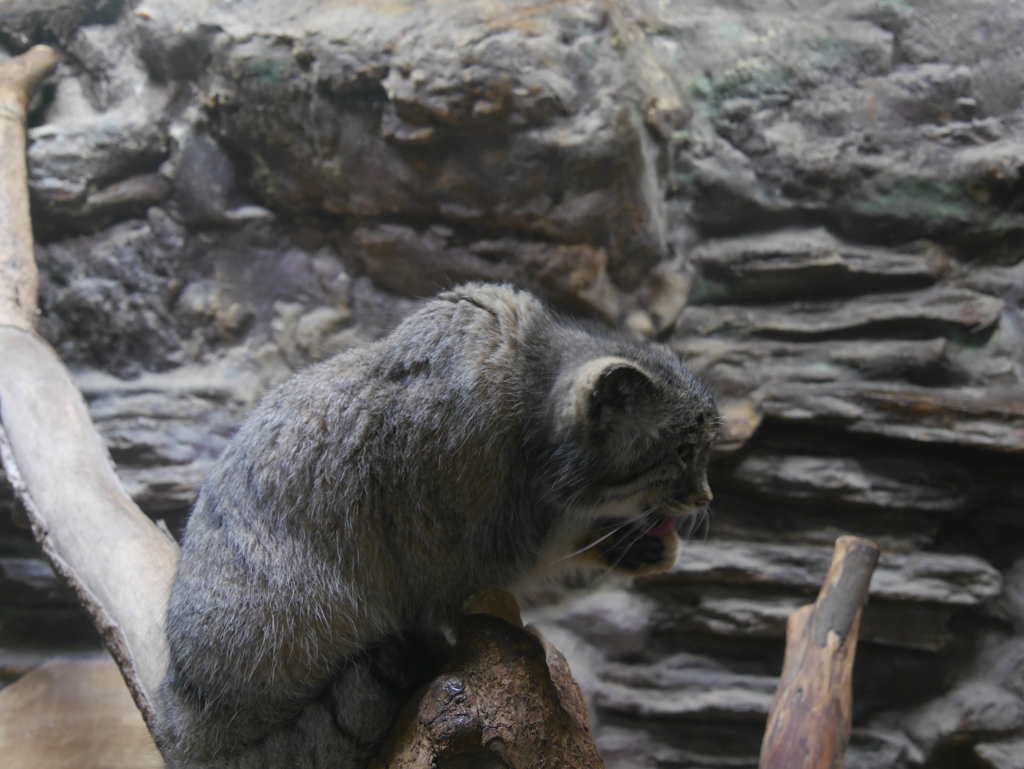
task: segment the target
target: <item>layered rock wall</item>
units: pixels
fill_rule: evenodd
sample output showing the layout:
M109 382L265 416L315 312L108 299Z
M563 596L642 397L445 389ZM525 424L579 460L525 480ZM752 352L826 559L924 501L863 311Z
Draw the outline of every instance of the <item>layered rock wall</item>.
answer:
M562 309L670 343L720 396L725 423L713 469L714 512L671 573L631 584L608 579L565 602L535 607L535 619L566 652L592 703L601 750L612 767L752 767L781 661L785 618L816 592L838 534L866 534L886 549L872 584L855 671L855 732L848 767L1024 767L1024 175L1024 7L999 0L792 0L556 3L484 1L424 3L222 0L8 0L0 5L0 46L10 54L45 41L61 51L60 71L30 113L29 172L41 286L40 329L73 368L129 489L145 511L177 530L210 464L259 395L296 368L383 334L439 288L464 280L502 280L532 287ZM7 681L53 653L88 654L97 640L39 557L30 537L3 514L0 518L0 672Z

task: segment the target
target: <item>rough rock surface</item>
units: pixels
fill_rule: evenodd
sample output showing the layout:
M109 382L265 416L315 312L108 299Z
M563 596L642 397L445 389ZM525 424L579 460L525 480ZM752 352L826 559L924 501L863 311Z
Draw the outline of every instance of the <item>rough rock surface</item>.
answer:
M73 367L129 489L145 510L177 531L207 469L259 394L293 370L384 333L440 287L471 278L532 286L560 308L672 344L720 395L724 426L712 472L716 500L706 539L694 538L673 573L632 584L607 578L568 601L535 607L535 620L567 654L594 710L597 740L609 767L753 767L782 652L785 618L815 593L836 535L862 533L883 545L855 668L855 727L847 767L1024 767L1024 394L1024 7L1001 0L792 0L546 3L505 0L417 3L236 0L9 0L0 3L0 47L11 54L43 40L60 49L60 71L30 110L29 173L41 277L40 329ZM41 562L6 489L1 493L0 562L0 680L11 681L53 653L90 654L97 637Z

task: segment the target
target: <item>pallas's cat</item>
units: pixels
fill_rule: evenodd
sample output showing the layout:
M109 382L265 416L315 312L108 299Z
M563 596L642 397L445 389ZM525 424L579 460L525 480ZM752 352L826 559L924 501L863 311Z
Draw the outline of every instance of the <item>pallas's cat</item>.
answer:
M161 746L173 765L196 767L358 767L366 764L421 672L423 643L459 615L466 597L486 587L518 589L567 567L598 566L640 575L672 566L680 542L675 530L712 499L705 475L716 422L715 403L669 348L579 326L552 313L533 295L509 287L473 284L442 293L381 340L310 367L271 392L250 415L203 486L186 529L167 619L171 664L162 691Z

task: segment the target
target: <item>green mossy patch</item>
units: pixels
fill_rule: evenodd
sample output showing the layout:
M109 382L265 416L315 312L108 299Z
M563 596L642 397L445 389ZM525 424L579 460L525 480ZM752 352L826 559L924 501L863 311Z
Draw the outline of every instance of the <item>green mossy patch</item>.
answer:
M872 185L874 192L867 190L867 197L853 203L852 208L857 214L915 221L920 223L928 230L938 230L966 226L996 233L1024 229L1024 216L1006 212L999 208L975 202L963 183L918 176L902 176L886 175L875 180Z

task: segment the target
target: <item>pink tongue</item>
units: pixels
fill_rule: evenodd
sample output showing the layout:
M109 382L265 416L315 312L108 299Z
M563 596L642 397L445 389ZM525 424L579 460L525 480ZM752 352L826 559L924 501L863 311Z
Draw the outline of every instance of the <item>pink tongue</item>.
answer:
M675 524L674 518L670 517L666 517L660 522L648 528L643 529L645 533L654 536L662 536L674 530Z

